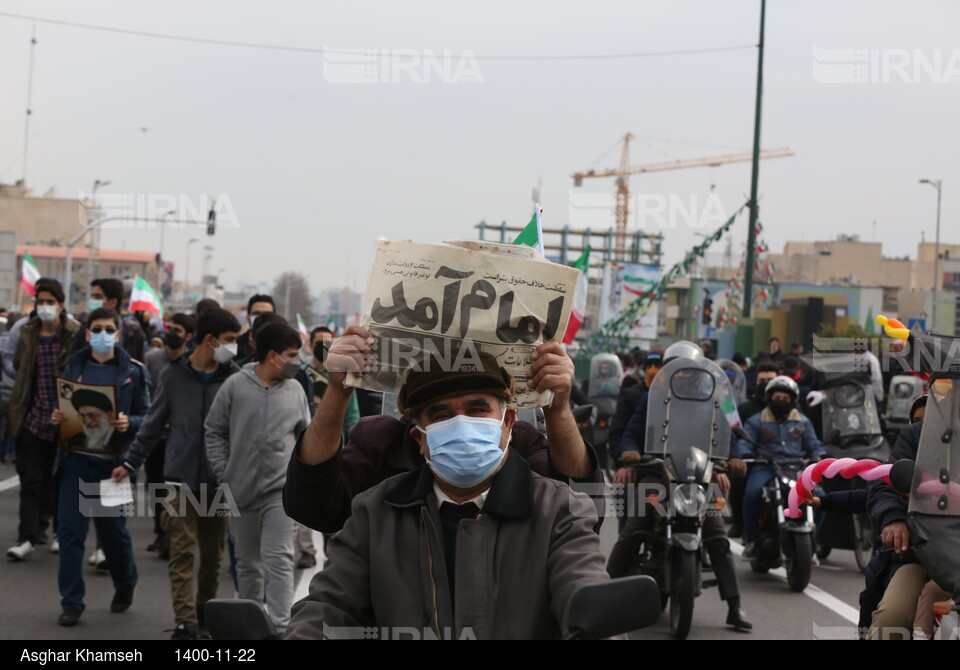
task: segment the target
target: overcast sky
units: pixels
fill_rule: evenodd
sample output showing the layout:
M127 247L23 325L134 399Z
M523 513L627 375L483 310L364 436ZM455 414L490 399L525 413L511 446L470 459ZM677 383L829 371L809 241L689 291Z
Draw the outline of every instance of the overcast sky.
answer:
M545 226L612 226L612 211L570 212L571 193L611 194L613 180L593 180L574 192L570 173L616 165L618 149L597 161L624 133L689 142L634 141L630 161L637 164L721 154L752 146L757 54L755 48L640 58L561 60L502 60L498 57L636 54L756 45L760 0L714 2L365 2L35 2L0 0L3 13L196 38L320 49L404 50L382 69L343 65L344 52L293 52L187 42L53 25L0 15L0 58L4 64L0 102L0 183L21 178L30 33L37 31L28 182L39 194L54 186L63 198L89 190L95 180L112 181L103 194L173 194L184 212L218 193L237 227L223 228L210 240L199 230L168 230L165 254L183 269L187 239L197 237L214 247L211 271L223 268L226 287L272 281L285 269L304 271L315 289L340 285L363 287L377 236L426 242L476 237L476 222L525 224L531 213L531 191L541 179ZM768 2L762 147L790 147L797 155L760 163L761 219L774 252L788 239L821 240L847 232L883 242L886 255L914 255L921 233L934 240L937 193L918 178L944 180L941 241L960 243L956 220L960 202L957 113L960 108L960 4L948 0L833 2ZM746 199L750 186L750 163L633 176L632 192L731 213ZM103 247L157 250L159 230L104 232ZM665 262L673 263L700 238L683 222L665 231ZM411 63L410 53L443 55L452 54L450 67L391 71L390 63ZM736 256L746 236L745 219L734 234ZM202 250L193 245L191 275L197 276ZM647 230L660 230L653 217L647 217ZM379 82L340 83L365 77Z

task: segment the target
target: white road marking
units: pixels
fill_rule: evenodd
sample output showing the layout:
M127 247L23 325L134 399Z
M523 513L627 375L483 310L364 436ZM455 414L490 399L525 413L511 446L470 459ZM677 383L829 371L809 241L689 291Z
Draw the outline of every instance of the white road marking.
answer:
M859 625L859 610L853 607L813 584L809 584L804 590L803 593L834 612L854 625ZM742 544L730 539L731 550L739 557L743 550ZM782 568L770 570L768 574L776 576L786 582L786 571Z
M314 567L297 571L295 587L294 602L301 600L308 595L310 583L313 577L322 570L324 564L326 559L324 541L323 535L315 530L311 532L314 547L317 551L316 556L317 562Z
M15 476L0 481L0 492L2 492L15 488L19 486L19 477L15 475Z

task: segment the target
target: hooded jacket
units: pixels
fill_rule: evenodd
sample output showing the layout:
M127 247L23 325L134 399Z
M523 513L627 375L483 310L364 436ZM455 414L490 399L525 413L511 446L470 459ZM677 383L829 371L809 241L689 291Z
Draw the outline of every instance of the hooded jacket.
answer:
M220 364L210 381L204 382L192 367L188 356L184 356L164 368L157 383L157 392L134 441L127 453L123 465L129 472L135 472L143 463L164 434L164 428L169 424L164 463L164 479L168 482L180 483L195 491L200 491L201 484L212 486L215 481L207 460L204 442L204 421L221 386L238 368L232 363Z
M205 446L208 460L217 482L227 484L238 507L242 509L254 506L268 494L281 491L286 477L286 469L299 433L306 428L310 420L309 407L301 386L295 379L275 380L268 389L255 373L256 363L251 363L226 380L217 395L205 421Z
M565 615L572 593L581 584L609 580L594 526L597 520L593 502L562 483L534 474L525 460L511 451L492 485L477 518L462 520L457 527L455 600L450 592L437 500L433 490L433 476L427 466L393 477L356 497L344 528L328 545L329 564L314 579L308 596L294 605L286 639L315 639L363 636L369 627L388 628L380 637L413 631L424 639L558 639L566 633Z

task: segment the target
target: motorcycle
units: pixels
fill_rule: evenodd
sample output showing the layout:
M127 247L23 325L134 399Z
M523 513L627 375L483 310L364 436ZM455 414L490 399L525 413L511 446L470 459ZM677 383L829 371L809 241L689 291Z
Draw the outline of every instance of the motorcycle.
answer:
M666 498L661 500L658 492L639 502L644 506L638 513L652 516L652 521L645 530L638 531L644 538L639 557L639 571L656 579L661 593L661 607L669 609L670 632L675 639L686 639L691 626L695 600L704 587L716 586L716 579L704 579L704 573L712 572L702 540L703 525L707 514L719 513L724 501L709 501L708 486L715 468L714 461L726 462L729 458L730 430L723 408L732 403L732 391L726 374L713 361L678 358L664 366L652 383L649 394L644 458L638 466L638 479L666 484Z
M945 602L935 604L935 613L942 614L960 611L960 561L956 560L960 553L960 458L956 458L960 450L960 365L953 354L960 345L960 338L929 334L910 334L911 351L919 347L938 354L950 352L942 365L933 365L932 361L940 361L940 355L935 358L920 356L922 371L931 374L930 391L922 426L916 461L898 461L889 475L892 486L902 492L909 491L908 523L914 555L926 570L928 576L946 591L953 594L953 604Z
M829 456L835 458L871 459L884 463L890 456L890 446L883 433L871 386L869 372L856 371L856 360L852 354L820 354L812 367L815 371L815 382L823 394L821 408L823 441L822 445ZM852 514L832 512L823 512L817 522L817 557L825 560L834 548L852 550L859 569L864 572L873 552L876 534L871 517L865 511ZM866 488L868 483L857 477L849 479L835 478L821 482L822 489L828 493Z
M607 444L609 438L610 424L616 410L617 401L623 377L622 365L618 357L612 354L596 354L591 359L586 391L588 401L594 408L589 424L590 441L596 450L602 467L607 467L610 459ZM587 422L580 423L582 433Z
M785 568L789 589L801 593L809 583L812 570L814 546L813 536L814 532L813 510L808 505L804 515L796 519L785 516L790 490L808 463L802 459L776 460L765 455L761 446L752 440L742 428L733 428L735 436L755 446L758 457L744 460L745 464L755 463L770 466L774 471L774 477L764 485L760 519L760 532L756 546L756 555L749 560L754 573L762 574L781 566Z
M924 380L914 375L896 375L891 379L887 399L887 405L884 417L888 431L895 437L902 429L908 427L910 421L909 412L911 404L916 397L924 393L926 384Z
M611 638L652 625L658 620L660 614L658 592L655 581L644 575L579 585L573 593L566 611L567 631L564 639L574 640ZM247 641L278 640L279 636L262 603L248 599L213 599L204 604L204 615L213 640ZM357 631L369 630L358 626Z

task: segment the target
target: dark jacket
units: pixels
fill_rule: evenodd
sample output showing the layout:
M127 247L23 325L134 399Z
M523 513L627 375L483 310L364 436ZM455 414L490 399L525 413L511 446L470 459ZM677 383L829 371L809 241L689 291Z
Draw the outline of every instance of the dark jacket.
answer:
M217 393L224 381L239 369L232 363L221 364L210 382L203 382L193 369L186 355L164 368L158 381L156 395L133 443L127 452L123 465L133 473L143 464L150 452L164 435L164 428L169 424L163 475L166 482L181 482L194 491L200 491L200 484L215 485L215 479L207 460L204 439L204 421Z
M27 415L34 391L34 378L36 371L36 357L41 320L34 315L20 329L13 362L13 366L17 373L10 399L9 412L11 434L17 437ZM61 313L60 319L62 327L59 331L61 339L61 347L57 362L57 369L61 369L66 363L73 349L74 334L79 330L80 324Z
M420 637L494 639L560 639L567 631L565 619L571 596L579 585L608 580L598 536L591 530L596 520L591 502L559 482L532 473L527 463L511 450L476 518L459 521L456 540L455 600L449 585L440 520L431 471L425 466L390 479L356 497L350 517L328 546L329 565L312 581L309 595L294 605L286 639L317 639L336 637L361 637L366 627L388 628L387 637L404 629Z
M609 452L618 463L621 452L621 443L623 435L631 418L636 411L642 397L648 391L645 382L639 382L630 386L622 387L619 394L616 409L610 425L610 430L607 443Z
M868 488L867 509L877 529L881 530L892 522L907 522L907 501L891 486L879 479ZM901 430L892 451L888 463L894 463L898 460L905 459L916 460L923 422L918 422Z
M649 392L645 391L640 397L623 433L616 451L611 448L610 453L615 463L619 465L623 452L632 451L642 454L644 450Z
M115 351L118 372L114 386L117 400L117 412L127 414L129 421L129 429L121 435L121 443L125 446L129 445L135 437L150 406L148 389L150 382L149 374L144 365L133 359L124 349L117 347ZM62 373L63 377L73 381L82 382L82 371L91 351L88 345L72 355ZM62 450L58 450L58 467Z
M351 501L360 493L395 475L415 470L425 463L418 443L408 434L412 424L406 419L399 420L387 414L362 418L355 424L345 447L329 460L315 465L304 464L299 457L302 433L298 439L288 466L283 495L284 509L287 515L302 524L317 530L330 533L340 531L350 514ZM555 470L549 458L546 440L534 426L522 421L514 423L510 450L529 462L534 472L565 482L569 479ZM576 482L603 482L603 475L598 466L595 453L589 448L593 469L592 475Z
M868 491L867 487L858 489L833 491L819 495L821 501L820 510L852 514L862 513L866 511L866 507Z

